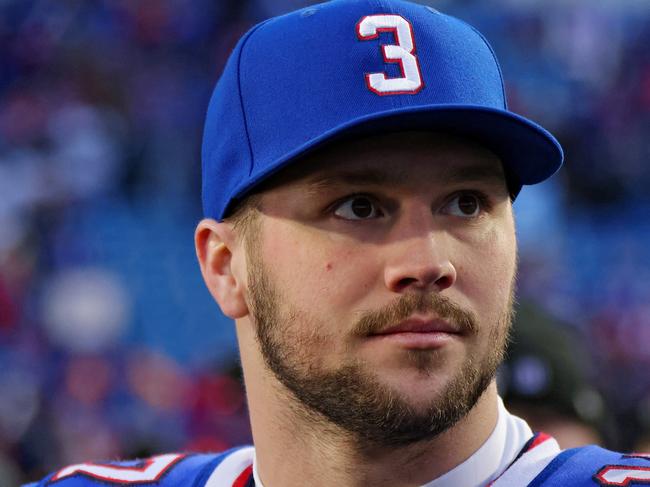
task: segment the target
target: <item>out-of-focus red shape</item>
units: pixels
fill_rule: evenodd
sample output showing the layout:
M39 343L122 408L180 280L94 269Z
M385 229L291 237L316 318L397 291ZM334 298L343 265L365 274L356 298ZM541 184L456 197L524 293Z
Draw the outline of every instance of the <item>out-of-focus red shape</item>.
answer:
M226 375L221 375L216 374L203 377L199 382L197 386L197 396L196 409L210 416L214 415L231 416L241 411L245 403L245 399L242 385L234 379Z
M10 331L15 325L17 318L17 311L16 306L3 279L0 278L0 330Z
M190 376L174 361L169 357L149 350L141 349L131 353L127 366L127 381L134 394L153 408L168 412L184 410L192 401L192 385Z
M113 373L111 364L103 358L98 356L77 356L70 359L65 370L65 383L68 394L78 401L88 406L98 405L104 400L109 393L112 385Z
M233 446L227 442L214 436L197 436L189 441L184 448L185 451L200 452L219 452L224 451Z

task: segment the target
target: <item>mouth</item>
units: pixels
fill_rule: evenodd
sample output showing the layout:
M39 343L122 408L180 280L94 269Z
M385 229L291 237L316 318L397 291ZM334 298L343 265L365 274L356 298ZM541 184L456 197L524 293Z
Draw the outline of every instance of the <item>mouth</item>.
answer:
M370 335L369 338L374 341L387 342L409 349L423 350L440 348L456 340L462 338L463 334L459 327L440 318L430 318L412 317L393 325L392 325Z

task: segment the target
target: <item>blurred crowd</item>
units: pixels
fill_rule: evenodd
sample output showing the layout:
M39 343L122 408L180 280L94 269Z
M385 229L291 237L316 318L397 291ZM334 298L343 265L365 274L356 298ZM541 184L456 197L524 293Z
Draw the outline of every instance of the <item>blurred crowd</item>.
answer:
M83 460L142 455L165 450L219 450L250 439L233 330L204 289L193 253L193 229L200 216L200 140L204 114L211 90L235 41L255 22L309 3L301 0L63 0L2 0L0 8L0 484L11 485L40 476L59 465ZM524 190L514 205L519 221L520 263L518 327L524 330L500 376L503 395L525 413L544 421L557 416L589 427L606 446L631 450L650 443L650 252L650 88L650 5L645 1L525 1L431 0L427 3L471 22L486 34L502 62L511 108L538 121L555 133L566 149L566 167L548 183ZM544 404L544 411L530 409L530 404Z

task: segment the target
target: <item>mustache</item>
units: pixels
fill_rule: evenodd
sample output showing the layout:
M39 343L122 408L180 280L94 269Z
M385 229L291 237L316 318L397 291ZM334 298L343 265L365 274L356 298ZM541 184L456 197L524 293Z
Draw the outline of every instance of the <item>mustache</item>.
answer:
M362 315L356 323L353 329L354 334L360 336L367 336L379 333L392 326L411 317L415 313L433 315L448 322L457 329L459 333L468 334L478 334L478 321L473 313L462 308L448 298L435 293L421 294L405 294L392 303L381 309L367 312Z

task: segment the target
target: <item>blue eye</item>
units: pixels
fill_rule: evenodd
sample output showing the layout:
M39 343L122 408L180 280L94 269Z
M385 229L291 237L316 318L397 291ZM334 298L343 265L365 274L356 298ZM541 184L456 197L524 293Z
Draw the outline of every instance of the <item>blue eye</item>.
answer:
M464 218L474 218L480 215L484 205L480 196L470 193L462 193L453 197L444 207L444 213Z
M347 199L338 205L337 206L334 212L335 215L341 218L349 220L360 220L376 218L383 216L382 211L377 206L375 202L370 198L366 196L354 196Z

